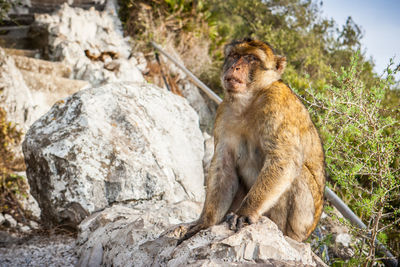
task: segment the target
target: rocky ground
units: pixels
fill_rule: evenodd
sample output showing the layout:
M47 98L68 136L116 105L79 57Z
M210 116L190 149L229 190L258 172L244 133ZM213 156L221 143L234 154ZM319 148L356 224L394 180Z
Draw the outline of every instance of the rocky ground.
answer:
M69 235L46 235L40 234L40 235L18 236L20 237L13 236L6 232L0 232L0 266L4 267L13 266L75 266L78 260L75 247L75 238Z

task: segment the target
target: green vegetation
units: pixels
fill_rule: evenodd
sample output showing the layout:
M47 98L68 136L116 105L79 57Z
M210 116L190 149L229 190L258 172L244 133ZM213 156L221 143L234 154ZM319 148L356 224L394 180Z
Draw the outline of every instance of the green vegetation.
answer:
M326 158L327 170L334 183L336 190L341 196L367 225L367 229L363 230L352 227L353 232L362 239L356 252L356 258L366 266L372 266L376 260L376 247L374 241L377 237L382 243L387 244L398 252L400 212L400 166L399 162L400 142L400 121L389 115L400 111L400 106L393 110L387 110L384 104L385 94L395 81L392 65L387 68L387 76L371 87L366 87L362 79L362 68L358 63L358 52L352 58L349 68L344 68L338 73L334 73L336 85L327 85L322 92L310 86L307 90L307 99L303 99L308 105L323 138Z
M222 96L219 74L223 59L223 46L234 39L249 37L266 41L275 47L276 52L287 57L288 65L283 78L303 99L312 112L316 125L320 130L326 152L327 168L334 189L368 226L367 232L352 228L362 241L358 243L357 255L364 264L371 266L377 258L373 240L377 238L388 246L398 257L400 253L400 232L399 221L400 191L399 187L400 167L400 137L399 126L400 112L399 108L400 98L399 84L394 80L395 69L392 62L383 77L373 72L373 62L366 58L361 45L362 29L349 17L344 26L337 26L334 20L321 17L321 4L308 0L257 0L251 1L229 0L160 0L154 1L138 0L120 0L121 7L120 12L127 33L134 38L137 50L144 51L149 59L155 54L147 42L153 40L166 46L174 47L186 65L211 88ZM355 262L338 263L351 266Z
M5 110L0 107L0 186L0 212L9 214L19 221L23 221L26 216L28 216L23 209L19 199L22 197L26 197L27 191L27 186L24 178L14 173L16 171L21 171L25 169L22 159L15 159L13 150L12 149L13 145L19 144L21 140L21 132L16 129L15 125L8 121Z
M19 0L14 1L12 0L0 0L0 25L2 24L3 20L7 19L7 15L9 11L13 8L21 5L21 1Z

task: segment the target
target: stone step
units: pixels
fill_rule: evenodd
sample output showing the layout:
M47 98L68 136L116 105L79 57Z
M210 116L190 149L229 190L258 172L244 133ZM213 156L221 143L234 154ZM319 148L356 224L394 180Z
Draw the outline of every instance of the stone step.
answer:
M46 109L48 109L58 101L82 89L82 88L90 86L89 82L81 80L74 80L61 77L58 77L46 74L31 72L33 71L20 70L24 80L26 84L31 90L32 96L35 104L43 107Z
M50 13L55 11L60 8L61 5L68 2L71 7L77 7L85 9L89 9L89 8L93 7L98 10L103 10L105 6L106 0L99 1L93 0L39 0L31 0L31 5L29 9L30 14L31 13Z
M61 62L55 62L22 56L14 55L11 54L15 62L15 65L21 70L31 71L36 74L47 74L47 75L63 77L68 78L72 70Z
M38 58L40 55L40 51L37 49L33 50L25 49L20 49L6 48L2 48L5 50L6 54L11 55L21 56L33 58Z

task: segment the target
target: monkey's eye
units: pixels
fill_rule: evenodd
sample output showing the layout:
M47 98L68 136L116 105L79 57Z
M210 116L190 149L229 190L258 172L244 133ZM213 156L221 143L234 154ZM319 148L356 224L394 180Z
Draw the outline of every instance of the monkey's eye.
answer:
M258 58L256 56L252 55L245 55L244 58L247 62L253 62L258 60Z
M236 60L240 57L238 56L240 55L232 53L230 54L229 54L228 58L230 58Z

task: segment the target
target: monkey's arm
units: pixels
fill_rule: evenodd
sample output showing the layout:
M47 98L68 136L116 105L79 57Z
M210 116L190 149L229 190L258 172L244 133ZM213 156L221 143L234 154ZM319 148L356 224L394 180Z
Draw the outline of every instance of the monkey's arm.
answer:
M223 219L230 207L239 185L238 177L236 173L233 153L226 144L217 144L206 182L206 197L202 213L199 219L196 223L187 233L183 239L184 240L189 238L201 230L218 223Z

